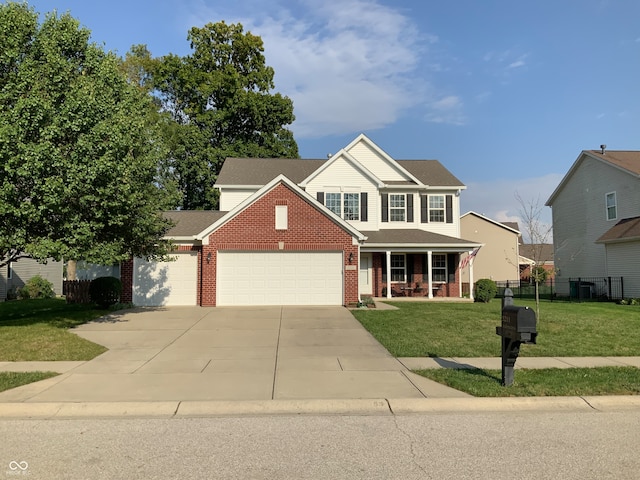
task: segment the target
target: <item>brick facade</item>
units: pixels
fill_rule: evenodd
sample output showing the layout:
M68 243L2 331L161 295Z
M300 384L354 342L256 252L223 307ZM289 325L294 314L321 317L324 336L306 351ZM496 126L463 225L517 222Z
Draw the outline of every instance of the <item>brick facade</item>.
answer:
M358 301L358 245L353 245L352 235L285 185L280 183L210 235L208 245L204 245L202 255L206 259L211 252L210 262L203 261L201 306L216 306L216 255L218 251L341 251L345 262L343 291L345 305ZM276 206L287 205L287 229L276 229ZM348 259L352 252L353 256L352 264Z

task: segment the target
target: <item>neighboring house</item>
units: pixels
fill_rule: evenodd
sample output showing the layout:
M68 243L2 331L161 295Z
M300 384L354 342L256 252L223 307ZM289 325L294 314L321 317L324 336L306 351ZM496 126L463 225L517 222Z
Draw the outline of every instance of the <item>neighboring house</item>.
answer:
M484 244L473 259L474 278L488 278L497 281L516 281L520 278L519 273L519 241L520 233L516 225L497 222L475 212L471 211L464 214L460 219L461 237ZM463 278L466 278L469 267L464 267L463 272Z
M220 211L177 211L166 213L177 225L166 235L178 246L174 262L156 263L135 259L122 265L123 299L139 305L183 304L214 305L322 304L345 305L356 303L364 296L420 296L462 297L459 256L478 247L479 243L460 238L459 197L465 186L436 160L394 160L363 134L336 154L324 160L238 158L226 159L215 186L220 192Z
M628 297L640 297L640 276L637 265L640 257L640 236L638 232L637 219L640 215L640 151L607 151L603 145L600 150L582 151L566 175L546 203L552 210L554 238L554 257L557 290L559 295L568 295L570 286L568 279L591 277L623 277L623 296Z
M531 270L536 264L545 269L548 273L546 278L550 279L554 278L554 258L553 260L554 249L553 244L520 244L519 248L520 256L520 280L530 280L531 276Z
M30 258L21 258L0 268L0 301L7 299L7 296L12 294L18 289L24 286L27 281L34 276L39 275L53 284L53 288L56 295L62 295L63 273L63 263L50 259L46 263L42 263Z

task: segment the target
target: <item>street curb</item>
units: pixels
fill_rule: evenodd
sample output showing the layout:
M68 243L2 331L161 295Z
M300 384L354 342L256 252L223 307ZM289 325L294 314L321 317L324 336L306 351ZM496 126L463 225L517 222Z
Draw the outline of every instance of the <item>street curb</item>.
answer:
M501 412L505 413L564 412L575 412L590 413L640 410L640 396L591 396L587 397L545 397L433 398L361 399L272 400L240 401L194 401L136 402L22 403L0 403L0 420L21 419L118 418L181 418L198 417L304 415L365 415L388 416L393 415Z
M304 400L275 400L253 401L189 401L181 402L176 414L177 417L201 416L266 415L392 415L387 400L383 399L330 399Z

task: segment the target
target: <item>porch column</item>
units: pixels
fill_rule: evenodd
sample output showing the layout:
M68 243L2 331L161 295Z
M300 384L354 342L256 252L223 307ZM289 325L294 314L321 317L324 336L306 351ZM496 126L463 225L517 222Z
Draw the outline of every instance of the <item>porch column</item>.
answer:
M427 260L428 282L428 297L429 299L433 299L433 285L432 280L433 282L432 267L432 251L430 250L428 251L427 252Z
M384 253L386 253L386 271L387 285L386 290L387 290L386 294L386 298L392 298L391 291L391 251L388 250Z
M473 283L473 261L474 260L470 261L468 265L469 267L469 278L470 298L472 300L474 300Z

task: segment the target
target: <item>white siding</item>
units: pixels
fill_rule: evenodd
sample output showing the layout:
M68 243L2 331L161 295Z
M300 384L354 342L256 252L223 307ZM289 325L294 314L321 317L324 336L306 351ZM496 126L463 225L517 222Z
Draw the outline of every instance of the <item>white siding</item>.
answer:
M559 283L561 279L582 277L605 276L605 246L594 242L621 219L638 215L640 211L640 182L632 176L602 162L589 157L585 157L552 204L552 213L554 233L555 264ZM615 191L617 199L617 220L606 220L605 194Z
M624 243L610 244L606 245L607 261L607 270L606 275L613 277L623 277L624 298L640 298L640 269L638 269L637 263L640 256L640 242L626 242Z
M405 181L409 179L405 175L401 173L381 155L370 147L367 143L360 141L347 152L363 165L379 179L385 181Z
M337 158L333 163L310 181L306 187L306 192L314 198L316 198L317 192L334 192L338 191L347 192L366 192L368 203L368 222L354 221L348 222L359 230L377 230L378 226L380 206L377 186L350 162L342 158Z
M120 278L120 265L109 266L86 263L87 262L78 262L76 270L76 278L79 280L92 280L99 277L109 276L113 277Z
M251 195L258 190L252 190L224 189L220 190L219 206L219 210L224 212L232 210L236 206L241 203Z

